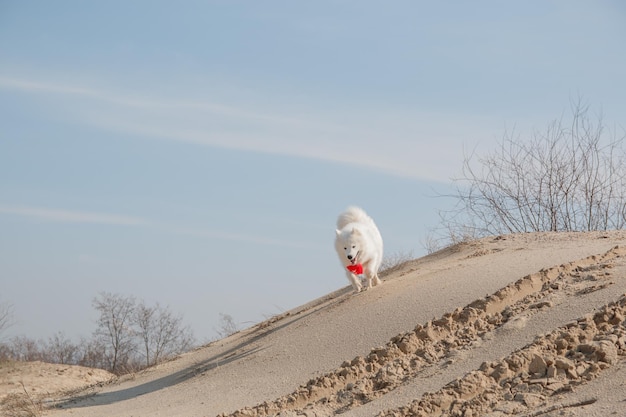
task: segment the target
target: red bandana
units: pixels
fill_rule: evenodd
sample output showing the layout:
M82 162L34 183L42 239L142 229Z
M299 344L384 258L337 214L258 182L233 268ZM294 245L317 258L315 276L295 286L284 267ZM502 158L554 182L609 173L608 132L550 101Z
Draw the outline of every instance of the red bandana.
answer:
M359 275L363 273L363 268L362 264L358 263L360 264L348 265L346 268L351 272L355 274Z

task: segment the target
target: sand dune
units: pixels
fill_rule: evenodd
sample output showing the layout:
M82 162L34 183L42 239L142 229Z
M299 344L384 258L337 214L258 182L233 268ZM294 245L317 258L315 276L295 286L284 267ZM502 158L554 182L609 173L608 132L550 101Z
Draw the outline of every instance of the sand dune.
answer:
M14 416L27 416L42 410L49 401L63 395L76 394L86 388L111 381L116 376L104 370L70 365L35 362L0 362L0 415Z
M537 416L576 415L624 415L626 385L626 232L586 233L548 233L502 236L459 245L408 263L384 279L384 285L356 295L347 287L258 325L139 374L85 391L80 395L56 400L58 408L46 413L55 416L266 416L325 416L341 413L348 416L513 415Z

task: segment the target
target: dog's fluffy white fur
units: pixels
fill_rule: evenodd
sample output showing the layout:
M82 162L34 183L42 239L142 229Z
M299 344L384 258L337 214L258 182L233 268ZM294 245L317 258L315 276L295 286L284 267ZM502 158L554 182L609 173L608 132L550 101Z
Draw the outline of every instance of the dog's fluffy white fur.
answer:
M363 274L366 282L366 289L381 283L378 273L383 257L383 241L380 233L372 218L365 213L360 207L350 207L338 216L335 244L336 250L347 276L355 291L360 292L363 287L359 277L347 269L347 265L355 265L360 263L363 267Z

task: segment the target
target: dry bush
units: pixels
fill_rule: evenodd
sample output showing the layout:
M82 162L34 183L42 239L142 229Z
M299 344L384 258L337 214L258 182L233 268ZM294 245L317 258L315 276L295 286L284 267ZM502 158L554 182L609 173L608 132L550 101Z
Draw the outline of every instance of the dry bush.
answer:
M45 362L64 364L75 364L77 361L77 356L79 352L79 346L75 344L62 332L58 332L49 338L42 348L43 352L42 355Z
M136 306L134 321L135 334L138 339L141 346L140 350L145 358L145 365L149 367L173 356L184 352L193 347L194 339L191 329L183 325L183 319L181 315L176 315L167 307L162 307L158 303L154 306L147 306L143 301Z
M29 394L23 383L22 384L23 393L13 393L6 396L0 404L0 409L3 414L1 415L8 417L42 417L44 409L43 402L40 400L35 398Z
M29 338L25 336L15 336L3 345L3 353L9 360L20 361L43 361L44 357L42 341Z
M5 330L10 327L14 324L14 310L12 304L5 302L0 302L0 334Z
M442 213L442 229L448 231L450 241L466 235L477 237L510 233L552 231L587 231L621 229L626 226L626 153L624 149L624 135L619 137L605 126L601 116L591 117L588 107L579 102L572 104L572 119L567 122L562 119L555 120L542 132L536 132L526 141L512 134L506 133L498 148L493 152L475 159L473 155L465 158L462 178L456 180L457 184L456 194L452 196L457 204L454 210Z
M158 305L148 306L142 301L137 303L134 297L102 292L93 301L93 306L99 311L100 316L94 338L97 342L92 353L99 354L104 354L108 366L103 368L119 375L137 371L146 367L154 365L192 348L195 341L191 329L183 325L182 316L176 316L169 308Z
M413 253L412 251L406 252L400 251L402 252L395 252L391 254L384 256L378 273L382 276L388 275L396 271L402 267L405 263L414 259Z
M443 226L430 231L422 241L422 245L429 255L448 247L463 243L468 243L476 240L481 237L477 229L471 226L460 224L456 224L442 220Z
M169 359L174 356L192 349L196 341L189 326L184 326L182 316L173 314L168 307L163 307L158 304L154 307L146 306L143 301L137 304L134 297L128 297L117 294L101 293L93 301L93 305L100 314L93 336L89 339L82 338L78 344L74 343L60 331L45 341L32 339L25 336L16 336L4 343L0 343L0 361L39 361L104 369L119 375L137 371Z
M238 326L234 320L233 317L228 314L220 313L219 328L213 329L216 331L220 338L224 338L233 334L239 331Z
M136 348L136 341L133 334L132 327L132 321L135 308L135 298L105 292L101 292L98 296L93 299L92 306L101 314L97 321L97 328L94 333L94 337L102 342L103 345L107 347L108 365L109 372L120 374L127 365L131 358L132 354Z

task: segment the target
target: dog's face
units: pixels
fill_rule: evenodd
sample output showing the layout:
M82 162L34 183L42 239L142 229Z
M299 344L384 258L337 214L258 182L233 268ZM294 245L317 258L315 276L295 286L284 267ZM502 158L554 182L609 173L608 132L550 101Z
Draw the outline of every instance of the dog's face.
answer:
M338 251L343 251L347 260L352 264L358 264L362 246L362 236L358 229L351 229L353 230L344 231L336 230L337 237L336 240L336 246Z

